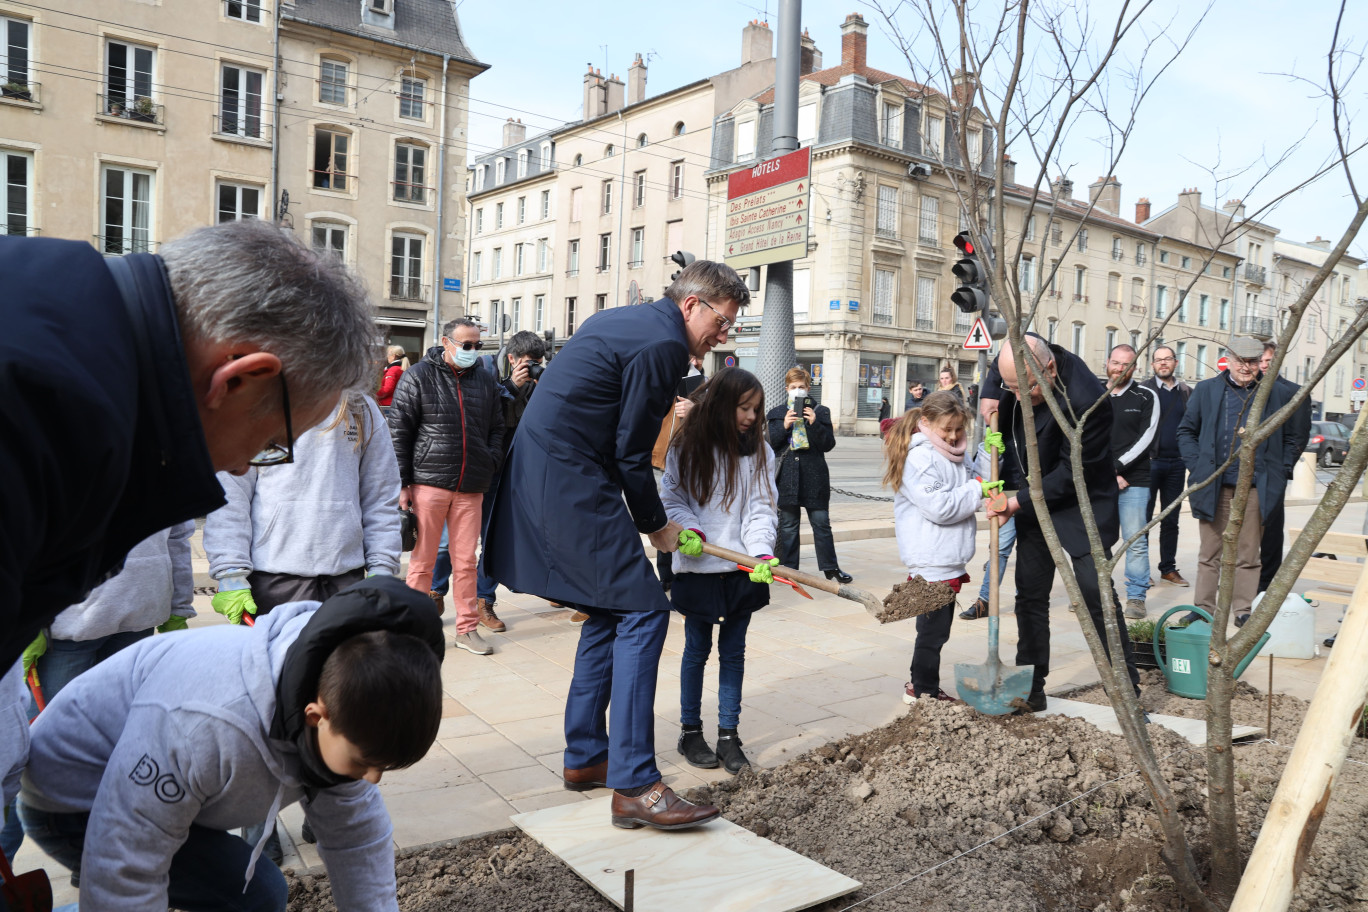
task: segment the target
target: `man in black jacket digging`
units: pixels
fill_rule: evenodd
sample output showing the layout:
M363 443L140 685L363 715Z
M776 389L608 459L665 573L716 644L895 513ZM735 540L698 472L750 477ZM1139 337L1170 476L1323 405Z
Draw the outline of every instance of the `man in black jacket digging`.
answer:
M1103 594L1075 490L1069 439L1046 405L1043 386L1049 384L1065 415L1080 416L1100 399L1104 400L1086 421L1082 443L1082 458L1087 490L1103 549L1107 556L1119 533L1117 480L1111 453L1112 412L1105 389L1080 358L1034 334L1028 336L1027 377L1019 381L1012 343L1005 342L997 363L1004 392L1000 401L1000 420L1008 466L1007 478L1020 486L999 515L1002 519L1016 518L1016 612L1019 635L1016 665L1034 665L1034 678L1028 704L1034 712L1046 708L1045 686L1050 660L1049 602L1056 569L1026 484L1028 469L1024 416L1019 400L1024 394L1032 403L1043 494L1060 542L1069 556L1092 621L1106 644L1103 623ZM1138 689L1139 680L1117 596L1109 581L1105 591L1115 615L1132 684Z

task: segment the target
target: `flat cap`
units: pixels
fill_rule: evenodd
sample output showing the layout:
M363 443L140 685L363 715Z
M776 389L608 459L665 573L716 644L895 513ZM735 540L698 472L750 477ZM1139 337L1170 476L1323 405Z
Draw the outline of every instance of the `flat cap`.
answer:
M1263 342L1251 336L1243 335L1236 335L1231 337L1229 348L1230 353L1234 356L1246 360L1256 360L1262 356L1264 349Z

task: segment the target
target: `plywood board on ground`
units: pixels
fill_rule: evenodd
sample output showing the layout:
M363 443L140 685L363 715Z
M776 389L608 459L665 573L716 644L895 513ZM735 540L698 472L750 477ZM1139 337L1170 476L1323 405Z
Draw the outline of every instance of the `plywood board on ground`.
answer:
M637 912L674 912L683 908L714 912L787 912L804 909L858 889L860 883L721 818L690 830L667 832L646 828L627 830L610 825L611 796L512 816L511 820L619 908L624 907L624 872L634 869L634 907Z
M1121 728L1111 704L1096 704L1053 697L1048 697L1046 710L1036 715L1061 715L1086 720L1101 730L1121 735ZM1149 715L1151 724L1165 727L1179 734L1194 744L1202 745L1206 743L1205 721L1198 719L1153 714ZM1250 726L1234 726L1232 739L1237 742L1263 736L1264 729Z

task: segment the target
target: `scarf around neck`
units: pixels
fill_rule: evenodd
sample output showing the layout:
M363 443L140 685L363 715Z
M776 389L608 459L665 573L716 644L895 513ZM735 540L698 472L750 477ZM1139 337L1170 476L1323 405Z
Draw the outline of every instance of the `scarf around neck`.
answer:
M962 463L967 447L967 439L956 446L952 446L932 430L928 422L923 419L918 421L918 430L933 446L942 456L955 463Z

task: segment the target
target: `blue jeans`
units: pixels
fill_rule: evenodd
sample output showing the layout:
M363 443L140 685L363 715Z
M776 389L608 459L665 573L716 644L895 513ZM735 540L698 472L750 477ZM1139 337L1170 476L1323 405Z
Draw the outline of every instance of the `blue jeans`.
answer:
M37 661L36 666L39 680L45 700L50 702L63 688L78 676L121 650L152 635L155 629L150 628L146 630L118 633L90 640L69 640L49 638L46 652ZM31 697L29 711L31 718L37 716L38 709Z
M719 667L718 702L718 723L720 728L735 729L738 725L744 673L745 643L752 612L744 611L729 616L723 624L717 625L690 615L685 616L685 643L682 655L680 676L681 696L681 725L700 725L703 671L713 645L713 630L718 629L717 644Z
M1139 538L1128 550L1125 564L1127 600L1145 600L1149 585L1151 569L1148 553L1148 535ZM1144 526L1150 502L1150 488L1132 485L1119 492L1118 506L1122 539L1127 538Z
M1016 530L1015 519L1011 518L1007 522L1000 525L999 532L998 550L999 556L999 583L1003 582L1008 561L1013 549L1016 537ZM989 598L989 562L985 561L983 573L983 579L978 596L986 603Z
M484 531L487 527L491 511L499 485L500 475L495 474L492 479L489 491L483 495L481 514L481 549L477 565L477 598L485 599L488 604L494 604L496 599L497 582L486 574L485 567ZM448 591L452 569L448 546L448 533L444 526L433 575L432 590L444 596Z
M170 863L168 900L171 907L189 912L284 912L287 905L287 885L280 869L266 858L259 858L251 881L244 890L244 876L252 850L245 841L227 832L191 825L187 839L173 855ZM49 856L79 875L89 813L48 813L29 808L20 801L19 810L26 832Z

